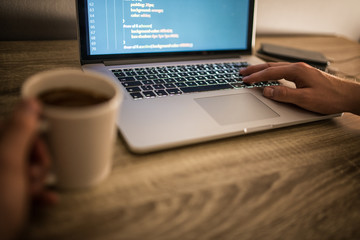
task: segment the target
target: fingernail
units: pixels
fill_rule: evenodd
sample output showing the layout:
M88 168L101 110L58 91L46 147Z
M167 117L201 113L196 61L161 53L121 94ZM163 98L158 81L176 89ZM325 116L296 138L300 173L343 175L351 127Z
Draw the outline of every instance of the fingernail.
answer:
M247 76L243 77L242 80L246 82L247 81L249 77Z
M274 95L274 89L269 87L266 87L263 92L263 95L266 97L272 98Z

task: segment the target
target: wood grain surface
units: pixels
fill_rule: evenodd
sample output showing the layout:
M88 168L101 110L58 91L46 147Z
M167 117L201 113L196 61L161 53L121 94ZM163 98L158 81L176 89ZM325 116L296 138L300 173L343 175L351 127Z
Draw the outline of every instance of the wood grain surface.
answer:
M347 113L343 117L205 143L144 155L135 155L129 152L120 135L116 144L112 173L108 179L97 187L80 191L60 191L61 202L56 206L47 208L35 208L22 238L39 240L52 239L87 239L142 240L263 239L360 239L360 117ZM19 97L19 90L25 78L39 71L59 67L79 67L76 41L41 41L35 42L0 42L0 102L2 119L8 114ZM340 37L324 36L298 36L294 37L258 37L257 47L262 41L321 51L336 62L359 55L360 45ZM335 66L346 75L352 75L360 65L356 59L345 64L339 63Z

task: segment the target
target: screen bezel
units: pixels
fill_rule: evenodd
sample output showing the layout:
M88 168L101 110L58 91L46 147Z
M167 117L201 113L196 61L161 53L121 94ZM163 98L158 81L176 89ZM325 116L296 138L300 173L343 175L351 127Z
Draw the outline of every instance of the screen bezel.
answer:
M88 25L87 5L88 0L77 0L77 15L78 39L80 47L80 58L81 64L94 63L101 63L105 61L111 61L129 59L140 59L157 58L182 57L180 56L189 57L199 57L203 56L205 57L209 56L213 57L219 55L238 55L251 54L252 50L252 45L254 17L254 0L249 0L249 15L248 24L249 28L247 34L247 40L246 49L238 50L240 49L227 50L205 51L192 51L170 52L148 53L123 54L99 55L90 55L89 40L87 37L89 32Z

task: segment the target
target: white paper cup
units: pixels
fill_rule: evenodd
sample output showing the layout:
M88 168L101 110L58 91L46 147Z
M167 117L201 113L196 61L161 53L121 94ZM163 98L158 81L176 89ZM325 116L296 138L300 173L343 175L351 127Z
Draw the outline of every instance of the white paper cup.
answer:
M46 137L52 158L57 187L67 189L74 189L90 187L99 183L109 175L112 164L113 150L116 138L116 122L117 114L121 101L121 94L115 84L105 76L95 73L84 72L80 70L72 69L57 69L39 73L26 80L22 88L22 97L25 98L35 97L47 90L59 88L70 88L86 90L106 95L110 97L108 101L91 106L72 108L56 107L44 105L43 114L47 126Z

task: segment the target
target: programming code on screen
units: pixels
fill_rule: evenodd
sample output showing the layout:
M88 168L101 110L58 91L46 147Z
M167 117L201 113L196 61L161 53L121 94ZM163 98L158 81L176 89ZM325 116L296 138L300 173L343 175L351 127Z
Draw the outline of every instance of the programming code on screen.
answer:
M238 50L245 49L247 44L247 33L249 0L244 0L88 0L88 25L90 49L90 55L109 54L121 54L163 52L219 50Z

